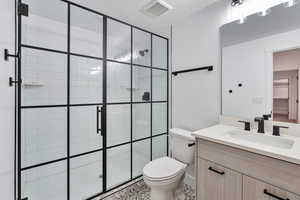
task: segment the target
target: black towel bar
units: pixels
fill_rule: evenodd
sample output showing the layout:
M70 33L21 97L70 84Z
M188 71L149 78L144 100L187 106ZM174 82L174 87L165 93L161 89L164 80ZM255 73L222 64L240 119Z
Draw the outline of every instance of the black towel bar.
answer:
M206 66L204 67L196 68L184 70L176 71L172 72L173 75L176 76L181 73L192 72L193 71L197 71L204 70L213 71L213 66Z

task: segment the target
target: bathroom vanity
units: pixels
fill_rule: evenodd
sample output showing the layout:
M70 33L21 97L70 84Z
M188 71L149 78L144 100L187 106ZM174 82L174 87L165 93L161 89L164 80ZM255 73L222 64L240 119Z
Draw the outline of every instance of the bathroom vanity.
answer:
M293 200L300 200L300 138L289 136L282 136L278 137L267 134L259 134L254 131L245 131L236 127L221 124L197 131L193 134L196 138L196 180L197 200Z
M299 12L300 3L293 7L280 5L270 8L267 18L258 13L248 16L246 21L240 21L243 25L233 22L220 27L222 71L222 98L221 115L239 118L229 123L220 122L221 124L194 132L196 139L196 148L197 200L300 200L300 106L299 102L300 96L300 70L299 66L300 44L299 34L300 30ZM245 124L244 129L235 124L241 118ZM268 124L268 131L264 134L264 123ZM279 127L283 128L279 134Z

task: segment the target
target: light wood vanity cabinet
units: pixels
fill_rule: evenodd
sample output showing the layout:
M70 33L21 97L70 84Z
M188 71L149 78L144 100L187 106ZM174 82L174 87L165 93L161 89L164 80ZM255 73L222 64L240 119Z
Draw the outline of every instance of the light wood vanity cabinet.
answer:
M199 191L198 193L197 200L241 200L242 194L242 175L238 173L220 166L208 161L202 159L198 159L198 177L199 183L198 181L200 187L198 187Z
M279 188L271 185L246 176L243 176L243 200L268 200L272 199L277 200L300 200L300 196L298 196L285 190Z
M300 200L300 166L295 164L269 157L220 144L200 139L197 139L196 166L196 176L197 200Z

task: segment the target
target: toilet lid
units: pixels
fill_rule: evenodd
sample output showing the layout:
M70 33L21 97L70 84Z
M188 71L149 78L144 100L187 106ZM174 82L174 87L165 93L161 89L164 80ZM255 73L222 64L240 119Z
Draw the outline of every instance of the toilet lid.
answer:
M152 161L145 166L143 170L143 174L147 177L151 178L152 179L164 179L173 177L180 173L185 169L186 165L174 159L167 157L163 157Z

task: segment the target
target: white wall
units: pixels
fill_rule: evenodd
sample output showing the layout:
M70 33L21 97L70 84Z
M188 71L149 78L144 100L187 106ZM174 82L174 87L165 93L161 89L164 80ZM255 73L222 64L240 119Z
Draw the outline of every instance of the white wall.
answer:
M1 94L0 103L0 167L0 193L2 199L12 200L14 195L14 163L13 165L14 159L14 88L8 86L8 76L14 76L14 59L11 57L9 62L4 61L3 57L3 53L5 48L9 49L10 53L14 53L14 0L2 0L0 8L0 25L1 29L0 34L0 90Z
M279 51L287 50L297 48L300 46L300 38L299 40L300 29L292 31L278 34L259 39L230 46L223 48L222 53L222 58L223 66L222 70L223 74L223 115L252 118L264 114L268 114L272 110L273 66L273 53ZM243 83L243 87L238 89L237 85L239 82ZM229 88L233 90L232 94L228 93Z
M193 130L206 127L218 121L218 116L220 112L221 97L220 92L220 81L221 83L220 68L221 64L219 40L219 28L225 24L239 19L244 16L247 16L265 9L287 1L288 0L267 0L263 2L260 0L248 0L240 7L232 8L228 1L220 1L204 9L184 20L184 23L173 24L173 43L172 52L173 50L172 63L173 71L208 65L214 65L215 69L214 72L195 72L179 75L172 78L172 126L185 128Z
M186 69L210 65L214 66L214 72L200 71L182 74L172 78L172 113L172 126L195 130L212 125L217 123L220 112L220 79L220 51L219 28L226 21L226 15L227 1L220 1L187 19L183 24L175 24L173 28L173 49L172 61L173 71Z

